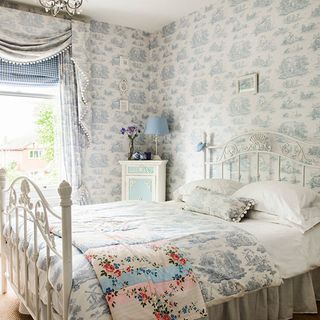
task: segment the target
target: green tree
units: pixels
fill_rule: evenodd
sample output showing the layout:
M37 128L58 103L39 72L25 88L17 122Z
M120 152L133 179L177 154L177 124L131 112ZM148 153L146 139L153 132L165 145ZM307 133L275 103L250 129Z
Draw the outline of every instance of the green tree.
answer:
M52 107L47 105L42 105L38 115L38 119L36 123L38 128L37 127L38 142L45 147L44 158L48 161L54 160L55 152L55 129L54 127L55 119Z
M6 169L7 177L10 182L12 181L23 174L22 172L18 170L18 165L15 161L11 161L13 162L8 163L5 169Z

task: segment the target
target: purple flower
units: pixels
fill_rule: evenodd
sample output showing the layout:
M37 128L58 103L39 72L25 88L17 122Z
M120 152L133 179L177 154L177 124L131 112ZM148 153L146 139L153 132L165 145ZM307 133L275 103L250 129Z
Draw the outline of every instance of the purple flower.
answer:
M123 135L127 134L130 139L135 139L141 131L137 126L133 125L131 125L126 128L122 128L120 131L121 134Z

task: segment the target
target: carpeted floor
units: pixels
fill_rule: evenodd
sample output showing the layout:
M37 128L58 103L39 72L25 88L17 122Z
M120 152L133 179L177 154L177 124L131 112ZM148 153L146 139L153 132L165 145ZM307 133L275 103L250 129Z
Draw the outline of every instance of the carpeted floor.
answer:
M24 316L22 315L18 312L19 304L18 300L12 291L10 291L5 295L0 295L0 320L32 320L32 317L28 316Z
M0 320L31 320L33 319L29 316L24 316L19 314L18 309L19 305L18 300L10 290L7 295L1 296L0 294ZM320 315L296 315L293 320L320 320ZM320 303L318 303L318 309L320 312Z
M320 320L320 314L316 315L295 315L293 319L294 320ZM318 312L320 312L320 301L318 304Z

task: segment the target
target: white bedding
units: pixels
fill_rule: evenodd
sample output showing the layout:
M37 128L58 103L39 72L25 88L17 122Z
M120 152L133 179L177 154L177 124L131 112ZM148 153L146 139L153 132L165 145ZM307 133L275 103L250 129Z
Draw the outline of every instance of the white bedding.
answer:
M254 235L267 250L276 265L279 269L282 278L286 279L294 277L314 269L320 266L320 223L304 234L299 230L283 220L280 221L277 217L263 212L253 211L248 218L237 224L237 226ZM182 207L182 202L169 201L166 205L170 205Z
M250 219L246 219L237 225L237 226L254 235L266 249L279 269L281 276L285 279L293 277L314 269L320 266L320 224L319 224L303 234L296 228L285 224L281 224L267 214L263 214L259 213L251 214Z

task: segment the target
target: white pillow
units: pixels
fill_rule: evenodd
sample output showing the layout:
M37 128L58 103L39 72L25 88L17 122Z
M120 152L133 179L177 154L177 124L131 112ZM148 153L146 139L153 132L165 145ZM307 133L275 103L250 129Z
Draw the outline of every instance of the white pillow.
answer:
M184 198L189 196L196 187L202 187L214 192L219 193L225 195L230 195L232 194L243 186L243 184L239 182L231 180L221 179L204 179L202 180L198 180L187 183L174 191L173 195L173 199L177 201L184 201Z
M317 201L320 199L317 193L308 188L299 185L276 181L266 181L262 182L257 182L246 185L233 194L234 197L244 197L254 199L256 204L254 210L263 211L287 220L298 227L304 232L308 230L316 224L320 222L320 202L318 208Z

